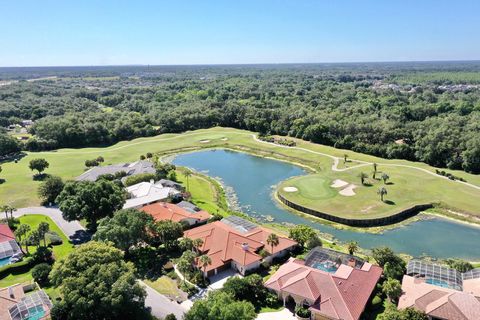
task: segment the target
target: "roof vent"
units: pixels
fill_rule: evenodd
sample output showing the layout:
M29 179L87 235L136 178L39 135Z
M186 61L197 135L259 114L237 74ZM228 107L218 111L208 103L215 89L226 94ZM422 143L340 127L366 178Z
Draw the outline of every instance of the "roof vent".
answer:
M244 251L248 251L249 249L249 244L247 243L242 243L242 248Z
M13 289L14 288L10 287L9 286L8 291L10 298L14 299L15 297L13 290Z

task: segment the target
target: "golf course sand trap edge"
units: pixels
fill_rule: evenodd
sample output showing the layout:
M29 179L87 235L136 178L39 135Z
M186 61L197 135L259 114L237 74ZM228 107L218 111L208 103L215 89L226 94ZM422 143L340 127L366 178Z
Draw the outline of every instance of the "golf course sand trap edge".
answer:
M356 195L354 191L354 190L356 187L357 186L353 184L349 184L349 185L340 191L339 192L340 195L347 196L352 196Z
M340 179L336 179L336 181L335 179L331 185L331 187L336 188L341 188L347 186L349 183Z
M282 189L286 192L296 192L299 190L295 187L285 187Z
M209 140L201 140L198 142L203 143L208 143L211 141Z

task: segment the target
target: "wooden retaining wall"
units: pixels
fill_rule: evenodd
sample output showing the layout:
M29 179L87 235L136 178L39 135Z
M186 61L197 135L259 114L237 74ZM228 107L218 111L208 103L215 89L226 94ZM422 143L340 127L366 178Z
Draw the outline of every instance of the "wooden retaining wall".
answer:
M281 194L277 192L277 195L280 201L287 206L301 212L327 220L346 225L356 227L373 227L389 225L400 222L416 215L420 212L433 207L433 204L427 204L417 205L399 212L390 216L386 217L367 219L349 219L336 216L309 208L303 206L292 202L284 198Z

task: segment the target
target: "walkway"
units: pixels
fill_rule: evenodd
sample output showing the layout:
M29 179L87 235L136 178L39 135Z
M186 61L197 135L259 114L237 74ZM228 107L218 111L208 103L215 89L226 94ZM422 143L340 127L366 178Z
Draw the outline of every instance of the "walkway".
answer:
M144 287L146 291L147 295L145 301L145 305L150 308L151 308L151 312L155 317L163 319L169 314L174 314L177 319L182 319L184 314L187 310L182 306L170 300L165 296L157 292L157 291L150 287L140 280L139 281Z
M285 308L280 311L276 312L267 312L258 314L256 320L276 320L280 319L285 320L295 320L297 319L295 315L290 311L286 308Z
M36 214L45 215L51 218L55 223L74 244L80 244L86 242L90 240L91 236L85 229L78 221L67 221L63 218L62 213L58 208L54 207L28 207L26 208L20 208L16 210L13 214L14 217L19 217L28 214Z

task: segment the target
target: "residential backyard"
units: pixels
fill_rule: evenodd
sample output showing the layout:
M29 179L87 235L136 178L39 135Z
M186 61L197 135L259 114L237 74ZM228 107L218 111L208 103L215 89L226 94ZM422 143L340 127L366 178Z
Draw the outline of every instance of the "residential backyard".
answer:
M26 224L30 226L31 230L35 230L41 222L47 222L49 225L49 229L54 232L59 236L60 236L63 242L61 245L57 245L52 248L54 258L57 260L60 260L74 250L74 246L70 243L68 238L64 234L52 220L48 217L44 215L33 214L29 214L18 218L21 224ZM0 279L0 288L6 287L14 284L19 283L27 282L32 280L31 269L26 270L22 267L21 271L23 272L19 273L14 269L4 277ZM34 253L36 249L35 246L29 246L29 250L30 254ZM23 250L25 250L25 246L22 246Z

